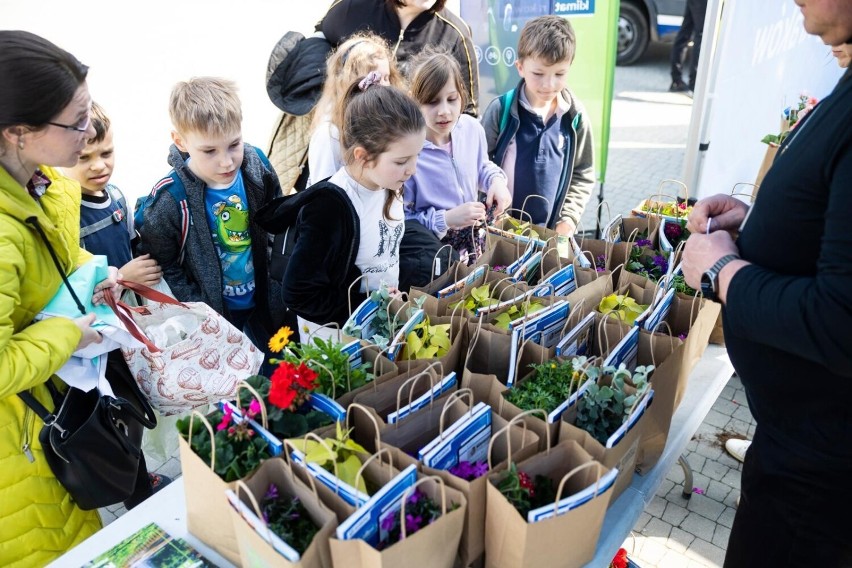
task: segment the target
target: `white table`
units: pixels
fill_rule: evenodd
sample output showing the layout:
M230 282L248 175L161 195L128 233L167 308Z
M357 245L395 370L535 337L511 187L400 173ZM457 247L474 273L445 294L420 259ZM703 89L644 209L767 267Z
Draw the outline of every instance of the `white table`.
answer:
M584 568L597 568L606 567L627 538L636 521L654 496L669 470L678 461L695 432L701 424L733 373L733 368L724 347L710 344L690 376L685 394L672 419L666 446L656 465L645 475L635 474L631 484L608 509L594 558ZM685 481L684 491L692 493L691 472Z
M630 486L608 509L594 559L585 568L605 568L626 539L638 518L655 494L671 467L676 463L731 376L733 369L724 347L710 345L690 376L686 391L679 407L673 417L666 446L657 464L645 475L635 475ZM51 567L62 568L80 566L117 544L149 523L155 522L171 535L185 540L218 566L228 568L233 566L187 531L183 477L179 477L151 498L122 516L52 563ZM693 490L688 478L685 490Z
M173 537L181 538L202 553L209 561L222 568L232 568L234 566L187 531L186 522L186 506L184 492L184 480L182 475L153 496L120 517L51 563L48 568L68 568L81 566L112 547L150 523L155 522Z

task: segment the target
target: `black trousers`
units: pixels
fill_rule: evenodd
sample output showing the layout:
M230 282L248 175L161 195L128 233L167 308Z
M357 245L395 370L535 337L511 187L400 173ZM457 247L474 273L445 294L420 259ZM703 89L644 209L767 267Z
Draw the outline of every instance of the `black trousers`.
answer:
M703 31L707 4L707 0L687 0L683 22L674 42L671 54L671 74L673 82L683 82L683 67L686 57L687 49L690 39L694 37L693 49L690 57L689 78L688 84L690 89L694 91L701 45L703 38Z
M852 466L818 464L792 455L781 443L763 435L758 425L753 442L746 454L742 475L742 491L727 549L724 568L785 567L808 567L835 568L852 566L852 493L849 486L852 475ZM849 444L850 440L838 440L837 444Z

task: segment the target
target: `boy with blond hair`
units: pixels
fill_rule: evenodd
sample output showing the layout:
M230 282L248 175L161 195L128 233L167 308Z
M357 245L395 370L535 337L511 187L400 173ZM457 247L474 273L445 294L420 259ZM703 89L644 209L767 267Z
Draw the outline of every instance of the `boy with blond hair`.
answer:
M137 202L136 220L141 238L140 251L149 253L162 267L164 277L178 301L203 301L223 315L236 327L246 332L261 349L283 318L280 283L269 278L269 267L271 235L254 222L254 212L282 193L278 179L264 153L243 141L241 104L234 81L212 77L198 77L176 84L171 93L169 111L173 127L169 163L174 169L154 185L151 194Z
M507 174L509 188L513 195L512 207L519 210L523 208L531 217L534 224L546 226L566 235L574 233L594 187L594 155L591 129L584 115L584 107L567 87L567 76L574 59L576 44L574 31L569 21L559 16L542 16L529 21L522 30L518 45L518 58L516 65L521 80L516 88L494 99L487 108L482 119L486 134L489 155Z

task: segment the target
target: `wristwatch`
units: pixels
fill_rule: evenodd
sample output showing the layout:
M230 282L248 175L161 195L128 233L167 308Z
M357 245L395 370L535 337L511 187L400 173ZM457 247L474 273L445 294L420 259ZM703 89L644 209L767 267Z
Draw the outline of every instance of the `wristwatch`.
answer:
M741 258L735 254L728 254L719 259L710 269L703 273L701 280L701 290L704 298L717 302L718 294L718 277L721 270L730 262Z

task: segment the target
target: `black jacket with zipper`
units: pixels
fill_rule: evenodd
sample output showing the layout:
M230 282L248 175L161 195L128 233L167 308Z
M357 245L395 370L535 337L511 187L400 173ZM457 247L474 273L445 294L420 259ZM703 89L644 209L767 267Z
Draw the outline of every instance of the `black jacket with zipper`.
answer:
M336 323L342 326L352 310L366 298L356 283L350 293L350 286L361 274L355 263L360 243L360 222L353 205L343 189L324 180L299 193L277 198L258 212L257 223L268 232L279 234L291 229L296 230L293 250L285 269L282 287L283 300L288 310L316 324Z
M446 8L436 11L429 10L420 14L403 30L396 12L383 0L337 0L316 27L335 48L354 33L368 31L379 35L389 43L401 72L408 78L408 61L429 45L439 46L449 50L459 63L464 81L469 93L469 102L465 112L474 116L478 115L479 76L477 62L470 29L466 22Z

